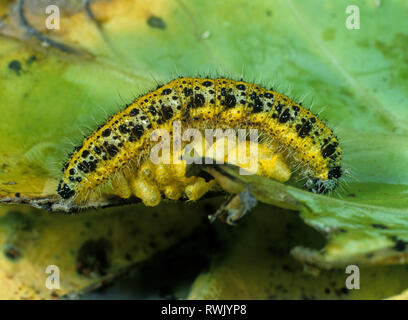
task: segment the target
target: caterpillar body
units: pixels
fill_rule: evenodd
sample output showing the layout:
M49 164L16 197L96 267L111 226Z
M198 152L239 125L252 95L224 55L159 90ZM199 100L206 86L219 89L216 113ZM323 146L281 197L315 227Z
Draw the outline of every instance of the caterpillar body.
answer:
M342 173L341 163L342 153L338 140L332 131L320 120L308 110L284 95L255 84L223 78L178 78L139 98L114 115L86 138L70 157L63 169L63 177L58 186L57 192L62 198L84 203L97 188L110 180L115 194L123 198L128 198L133 195L141 198L146 205L154 206L160 202L162 198L175 199L186 197L191 200L197 199L214 187L214 181L198 177L186 178L185 173L185 163L180 165L155 165L149 161L148 155L153 143L149 138L154 129L162 128L171 131L174 121L180 121L181 126L203 130L207 128L254 128L258 130L262 139L260 151L264 156L260 156L261 167L258 173L284 182L288 180L294 168L300 168L299 174L306 179L305 188L316 193L327 193L335 188Z

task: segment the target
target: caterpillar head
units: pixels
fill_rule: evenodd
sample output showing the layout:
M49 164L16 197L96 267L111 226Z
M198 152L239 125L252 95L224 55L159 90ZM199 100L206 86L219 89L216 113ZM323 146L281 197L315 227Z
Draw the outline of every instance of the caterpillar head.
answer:
M59 184L57 189L57 193L64 199L70 199L75 195L75 191L83 180L80 173L79 174L78 166L74 164L71 164L67 161L64 165L62 170L63 176Z
M70 186L62 180L61 180L58 186L57 193L64 199L68 199L74 196L75 194L75 192L71 186Z
M308 177L304 185L305 188L313 193L324 194L328 193L334 190L338 185L338 179L341 177L342 173L342 169L339 167L334 167L329 171L328 175L328 179L321 179L313 177Z

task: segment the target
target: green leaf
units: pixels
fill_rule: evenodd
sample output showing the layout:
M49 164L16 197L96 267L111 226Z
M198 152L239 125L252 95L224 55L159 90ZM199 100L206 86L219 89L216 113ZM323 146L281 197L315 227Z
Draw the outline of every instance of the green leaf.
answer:
M241 191L248 187L253 196L262 202L279 206L285 208L301 211L301 217L305 223L320 231L328 240L326 247L317 251L301 247L294 248L293 253L297 258L308 264L313 264L324 268L343 267L355 262L361 265L375 265L401 263L407 262L408 226L408 216L407 212L408 200L406 196L408 189L407 185L395 185L369 182L363 183L350 183L347 187L347 193L338 193L337 196L330 197L315 194L290 186L281 184L272 180L257 176L244 176L239 174L238 168L228 165L219 165L217 172L221 174L224 181L217 177L218 181L223 185L238 185ZM230 183L226 184L227 179Z
M102 212L89 211L78 215L50 214L27 206L0 206L0 299L51 299L73 297L106 284L116 277L129 273L131 269L158 253L171 247L190 236L192 232L201 231L208 201L204 201L188 207L196 213L186 216L186 204L166 204L153 209L140 205L106 209ZM55 271L46 273L46 268L51 265L58 267L61 288L52 290L46 286L46 280ZM52 285L56 283L53 277Z
M304 267L289 252L295 246L304 245L315 248L319 248L324 244L324 240L319 233L304 224L297 213L261 204L247 216L241 224L233 230L224 241L209 270L198 277L194 283L188 297L190 299L383 299L399 293L408 286L408 270L406 265L379 267L365 267L358 264L360 279L359 285L360 289L347 289L346 280L350 275L345 272L345 268L328 270L318 270L308 267L306 273ZM219 234L225 234L225 230L219 226Z

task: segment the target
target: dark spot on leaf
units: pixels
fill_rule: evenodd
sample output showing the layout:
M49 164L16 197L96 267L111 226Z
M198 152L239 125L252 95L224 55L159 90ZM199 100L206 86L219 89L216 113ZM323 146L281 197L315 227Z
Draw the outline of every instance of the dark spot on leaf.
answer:
M166 28L166 24L162 18L157 16L153 16L153 15L147 19L147 23L150 27L164 30Z
M33 55L28 58L30 59L27 59L26 64L29 65L36 61L37 60L36 56Z
M13 71L16 72L17 75L20 75L20 72L22 68L21 67L21 63L17 60L13 60L8 64L8 68Z
M111 253L113 248L111 243L107 240L103 238L95 240L89 240L84 243L79 249L76 261L76 267L77 273L84 276L89 278L94 275L98 276L102 276L106 274L110 266L111 262Z
M386 229L388 228L384 225L382 224L372 224L372 227L378 229Z
M17 249L13 247L12 247L5 249L4 252L3 252L6 257L11 260L16 260L20 258L21 256L21 252Z

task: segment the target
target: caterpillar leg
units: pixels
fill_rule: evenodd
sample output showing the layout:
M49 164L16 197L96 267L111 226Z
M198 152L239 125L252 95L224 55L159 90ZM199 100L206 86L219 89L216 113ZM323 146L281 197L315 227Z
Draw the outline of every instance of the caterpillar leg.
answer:
M159 204L161 200L161 194L157 184L154 180L154 172L152 164L148 162L144 162L141 166L136 174L130 175L128 184L129 184L132 194L141 199L145 206L155 206Z
M124 199L128 199L132 194L132 191L130 185L125 177L122 172L119 172L112 180L112 184L114 191L115 194L120 197Z
M172 160L170 164L153 164L149 158L142 162L136 171L127 170L116 174L111 181L114 194L126 200L133 195L140 199L147 206L157 206L163 197L172 200L178 200L182 198L186 198L191 201L196 201L209 191L214 188L217 182L228 192L236 194L242 190L229 190L227 186L223 186L219 179L206 179L199 173L203 171L199 163L203 163L205 168L206 159L202 158L195 166L199 171L189 175L188 169L192 166L187 166L186 161L172 161L180 158L180 154L172 154ZM232 148L226 144L220 148L225 150L220 153L222 158L216 152L218 141L211 146L213 157L209 159L212 163L221 162L233 164L245 170L246 174L257 174L283 182L289 180L291 172L282 155L274 151L271 147L261 143L252 144L248 141L241 142ZM243 201L244 194L249 199L249 193L240 193L239 197L231 198L229 203L224 206L224 213L227 217L227 223L232 224L245 214L250 208L246 205L247 201ZM255 158L251 150L251 148L256 148ZM198 155L203 154L203 149L197 151Z
M117 179L112 182L115 194L123 198L128 197L132 194L141 199L146 206L155 206L159 204L163 196L168 199L173 200L178 200L184 196L189 200L194 201L199 199L215 185L215 180L207 181L200 177L185 177L186 163L182 162L178 164L165 164L155 165L150 160L146 160L135 173L130 174L126 181L124 177L119 175Z

